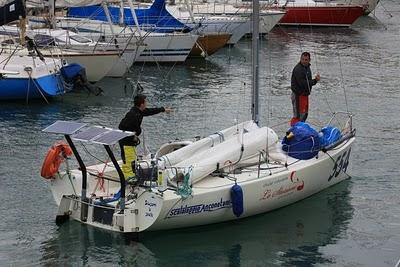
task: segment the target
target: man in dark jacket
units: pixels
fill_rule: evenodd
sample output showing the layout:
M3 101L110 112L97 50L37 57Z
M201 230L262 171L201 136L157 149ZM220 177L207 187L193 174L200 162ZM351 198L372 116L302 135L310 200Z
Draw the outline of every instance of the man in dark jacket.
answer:
M126 179L135 175L132 169L131 163L136 160L136 147L140 142L138 136L142 133L141 124L144 116L149 116L157 114L163 112L169 113L173 110L169 108L160 107L156 108L147 108L147 101L145 95L140 94L134 97L134 105L121 121L118 128L121 130L135 132L135 136L129 136L119 141L119 143L121 150L121 157L123 161L122 170Z
M291 82L291 88L292 92L291 97L293 108L293 117L291 120L291 126L293 126L296 122L300 121L305 122L307 118L308 114L308 96L310 95L312 87L320 80L320 76L318 73L313 80L312 75L310 67L310 53L304 51L301 56L300 61L294 68L292 73Z

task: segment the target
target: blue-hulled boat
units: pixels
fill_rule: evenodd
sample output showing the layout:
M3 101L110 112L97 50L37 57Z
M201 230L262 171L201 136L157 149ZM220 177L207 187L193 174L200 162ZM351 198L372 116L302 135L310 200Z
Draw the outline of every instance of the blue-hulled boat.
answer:
M46 100L49 98L61 95L67 92L68 89L66 85L65 77L60 73L62 72L72 76L71 72L75 72L76 66L66 65L63 66L61 60L50 58L43 58L43 61L37 57L33 57L28 55L13 55L4 53L0 55L0 100L23 99L30 100L28 99L42 98Z
M29 53L26 48L13 44L7 44L3 45L0 54L0 100L23 99L27 100L37 98L41 98L46 100L50 97L58 96L64 94L67 90L68 84L61 73L61 70L70 76L77 74L76 67L65 64L59 59L43 57L35 47L34 42L28 40ZM23 0L14 0L0 6L0 26L19 19L25 19L25 10Z

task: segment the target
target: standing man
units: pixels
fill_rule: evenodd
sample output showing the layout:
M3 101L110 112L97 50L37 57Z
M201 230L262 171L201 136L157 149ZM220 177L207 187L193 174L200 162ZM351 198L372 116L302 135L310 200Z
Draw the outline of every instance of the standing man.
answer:
M149 116L157 114L163 112L169 113L173 110L169 108L160 107L154 108L147 108L147 104L146 95L139 94L134 97L134 105L121 121L118 128L121 130L135 132L135 135L126 137L120 140L119 143L121 150L121 157L123 161L122 170L126 179L130 177L134 176L131 163L137 159L136 146L140 144L140 141L138 137L142 132L141 128L141 124L144 116Z
M294 68L292 72L291 81L291 91L292 89L291 99L293 107L293 117L290 122L291 126L300 121L305 122L307 118L308 114L308 110L309 102L308 96L310 95L312 87L320 80L320 76L318 73L313 80L312 75L310 67L310 52L303 52L301 56L300 61Z

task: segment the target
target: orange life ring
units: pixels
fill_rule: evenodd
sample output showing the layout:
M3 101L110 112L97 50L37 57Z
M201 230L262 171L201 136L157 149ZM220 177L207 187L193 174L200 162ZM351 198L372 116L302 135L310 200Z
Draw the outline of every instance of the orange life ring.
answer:
M41 176L47 179L52 179L58 171L60 165L65 159L67 157L72 155L72 150L68 144L61 142L59 142L55 144L49 149L42 166L41 172Z

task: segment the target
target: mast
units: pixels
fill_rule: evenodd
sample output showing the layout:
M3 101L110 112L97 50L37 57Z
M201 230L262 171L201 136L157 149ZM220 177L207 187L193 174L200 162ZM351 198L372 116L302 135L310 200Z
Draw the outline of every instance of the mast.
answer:
M186 0L184 1L189 13L191 21L192 21L192 23L196 24L196 21L195 21L191 5L190 5L188 0Z
M116 35L115 34L113 26L113 22L112 22L110 13L109 12L108 7L105 1L103 1L101 5L102 5L104 11L107 18L107 20L109 24L110 29L113 39L115 40Z
M119 25L122 26L124 25L124 1L122 0L120 0L119 7Z
M252 21L252 104L251 108L253 121L258 125L259 123L259 55L258 57L259 49L259 0L253 0Z
M50 26L51 29L55 29L56 28L55 15L55 0L50 0L48 3L49 12Z
M139 24L138 19L136 15L132 1L133 0L129 0L127 1L133 18L139 34L140 38L142 38L140 25Z

